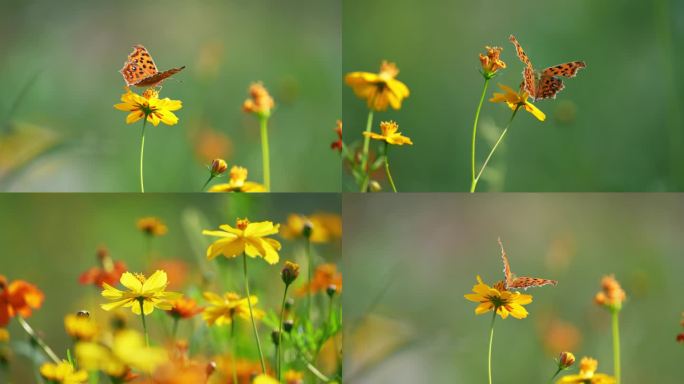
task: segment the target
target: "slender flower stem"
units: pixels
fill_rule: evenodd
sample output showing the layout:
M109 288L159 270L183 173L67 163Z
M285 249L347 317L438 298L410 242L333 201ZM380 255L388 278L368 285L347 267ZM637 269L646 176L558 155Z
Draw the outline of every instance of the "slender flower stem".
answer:
M471 185L470 193L474 193L476 191L477 184L490 160L499 145L505 136L510 126L520 107L517 107L514 111L508 123L495 144L486 158L480 171L473 181Z
M144 186L143 165L144 154L145 136L145 131L147 119L146 116L143 120L143 124L141 138L140 159L140 182L141 192L144 193Z
M179 319L178 317L174 317L173 320L172 333L172 337L173 341L176 341L177 333L178 329Z
M369 176L367 168L369 152L370 137L366 135L364 137L362 153L361 162L361 170L364 174L364 178L361 187L361 192L366 192L368 187L369 181L370 176ZM365 132L370 133L372 128L373 115L373 111L371 108L368 115L367 124Z
M214 178L215 177L212 173L201 189L201 191L204 191L209 184Z
M307 269L308 277L307 287L311 287L312 278L313 274L313 265L311 253L311 242L309 237L305 237L305 249L308 265ZM312 298L312 294L311 289L307 289L307 306L306 310L308 320L311 321Z
M231 338L232 360L232 369L233 383L238 383L237 372L237 347L235 337L235 319L232 319L231 324Z
M385 161L384 159L385 167L385 171L391 186L394 193L397 193L397 190L390 172L389 165L388 157L389 145L388 143L385 143Z
M262 149L262 162L264 183L266 188L267 192L271 192L270 175L270 159L269 152L268 129L268 117L263 117L263 116L259 118L260 120L261 141Z
M20 316L16 317L21 326L24 330L29 336L54 363L58 364L62 361L55 353L37 334L30 325L26 322L24 318Z
M613 309L612 311L611 309L612 317L613 349L614 365L614 372L616 380L616 384L620 384L621 377L620 358L620 345L619 322L619 310Z
M281 359L282 351L282 335L283 329L282 329L284 318L284 311L287 295L289 284L286 284L283 296L281 307L279 326L278 343L276 347L277 349L277 360L276 364L277 376L278 381L281 381L282 365Z
M145 337L146 345L148 348L150 345L149 340L149 336L146 324L146 317L144 311L144 307L143 300L139 299L140 310L141 312L141 316L143 327Z
M477 108L473 125L472 135L471 158L471 185L475 182L476 172L476 135L479 116L483 103L490 78L485 77L484 82L483 89L479 103Z
M247 258L246 254L243 254L243 267L245 284L245 288L249 309L250 314L250 318L252 325L255 337L260 358L260 362L262 370L262 373L266 373L265 363L257 329L253 314L249 285L247 269Z
M496 310L494 310L490 328L489 348L488 355L488 374L489 384L492 384L492 369L491 367L492 365L491 360L492 350L494 331L494 325L496 317Z
M555 379L555 377L564 369L559 367L549 381L549 384L552 384L554 379Z

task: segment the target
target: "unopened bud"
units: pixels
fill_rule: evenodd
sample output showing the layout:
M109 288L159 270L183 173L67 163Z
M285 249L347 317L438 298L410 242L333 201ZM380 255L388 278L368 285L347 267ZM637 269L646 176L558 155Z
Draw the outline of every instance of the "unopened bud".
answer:
M291 310L294 305L294 299L290 297L285 301L285 305L284 309L287 311Z
M560 354L558 362L559 368L560 369L567 369L571 367L575 362L575 356L570 352L565 351Z
M382 187L381 186L377 181L373 180L371 180L369 184L369 188L371 192L380 192L382 191Z
M210 171L212 176L215 177L220 175L224 173L227 169L227 163L222 159L218 158L213 160L211 166Z
M337 291L337 286L334 284L330 284L326 289L326 291L327 295L331 298L334 296Z
M274 345L278 346L280 342L280 333L278 330L274 330L271 334L272 341L274 344Z
M286 333L290 333L293 328L294 322L292 319L287 319L289 320L285 320L282 325L283 329Z
M288 261L286 261L284 266L281 272L281 277L284 283L288 286L298 278L300 268L298 264Z
M217 366L216 362L212 361L210 361L207 365L205 370L207 377L211 376L215 371L217 367Z

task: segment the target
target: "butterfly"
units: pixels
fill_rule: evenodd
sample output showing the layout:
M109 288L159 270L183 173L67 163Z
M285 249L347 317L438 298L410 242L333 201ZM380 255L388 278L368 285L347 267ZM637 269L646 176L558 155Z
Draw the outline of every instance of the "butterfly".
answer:
M515 46L518 57L525 64L525 68L523 72L523 83L521 86L534 100L550 98L555 98L557 93L564 89L564 85L562 80L558 76L569 78L575 77L579 69L587 67L584 61L574 61L549 67L539 72L534 69L530 60L514 36L510 34L509 39Z
M504 266L504 274L505 276L504 285L506 289L525 289L532 287L540 287L546 285L556 285L558 281L540 278L524 277L517 277L513 274L511 272L509 261L500 238L498 240L501 250L502 258Z
M126 62L120 72L122 74L127 86L133 85L139 87L154 87L160 84L166 79L184 69L185 66L170 69L163 72L159 72L152 58L145 47L141 45L135 45L133 51L129 54Z

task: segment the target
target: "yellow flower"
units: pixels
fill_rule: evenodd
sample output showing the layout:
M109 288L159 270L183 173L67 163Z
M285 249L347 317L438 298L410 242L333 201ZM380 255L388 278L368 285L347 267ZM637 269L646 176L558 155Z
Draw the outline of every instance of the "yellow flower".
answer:
M58 364L50 363L44 363L40 368L40 373L42 377L51 383L74 384L78 384L85 383L88 379L88 374L86 371L82 370L75 371L73 366L67 361L63 361Z
M180 298L183 294L174 292L166 292L165 290L168 284L166 271L158 270L148 278L141 274L135 274L128 272L123 273L119 282L129 291L121 291L103 282L103 287L102 296L114 302L101 305L102 309L108 311L122 307L130 307L132 312L139 315L141 312L140 303L142 303L144 315L147 315L153 312L154 308L165 310L170 310L173 305L169 302Z
M358 97L366 100L369 108L376 111L383 111L387 109L388 105L397 110L401 108L402 100L410 95L408 87L400 81L395 79L399 71L394 63L383 61L378 74L366 72L353 72L346 75L345 81L353 90Z
M528 92L522 91L519 94L509 87L501 84L498 86L506 93L494 93L492 98L488 101L493 102L504 102L513 110L520 108L524 109L540 121L544 121L546 117L544 113L527 100L529 96Z
M260 375L256 376L252 382L252 384L279 384L279 381L272 377L266 374L258 374Z
M486 46L487 53L488 54L484 55L480 53L479 57L481 62L483 74L487 79L491 79L495 75L498 70L506 68L506 63L500 59L500 54L503 48L497 47L492 47Z
M250 223L248 219L238 219L236 223L236 229L226 224L219 226L220 230L216 231L208 230L201 232L205 235L218 237L220 238L210 245L207 250L207 258L211 260L222 253L225 257L236 257L244 252L247 256L254 257L260 256L270 264L274 264L278 262L281 245L278 241L266 237L278 233L279 228L279 224L274 224L269 221Z
M126 124L131 124L143 118L155 126L162 122L167 125L175 125L178 121L178 117L172 112L182 108L182 102L179 100L172 100L168 98L158 99L158 93L152 89L146 90L142 96L137 94L126 88L126 92L121 97L122 103L113 106L118 110L130 112L126 119Z
M289 370L285 372L284 377L284 382L287 384L302 384L304 381L304 377L303 373L298 371L293 370Z
M248 171L245 167L233 166L230 171L229 176L229 183L219 184L212 186L209 190L209 192L243 192L247 193L252 192L266 192L266 189L264 185L258 183L247 181Z
M310 230L309 239L312 243L326 243L342 237L342 223L340 215L329 213L316 213L308 216L297 214L290 214L287 219L280 232L281 236L286 239L293 239L305 237L305 226Z
M523 306L532 302L532 296L506 290L502 282L497 283L493 288L484 283L478 274L477 279L478 283L472 289L474 293L463 295L468 300L481 303L475 310L475 313L479 315L493 310L504 319L507 318L509 314L515 318L520 319L527 317L528 313Z
M384 121L380 123L380 127L382 134L378 134L373 132L363 132L363 135L375 140L385 141L386 143L394 145L402 145L406 144L413 145L411 139L407 137L402 135L398 130L399 127L397 123L393 121Z
M99 332L98 325L87 316L85 316L74 314L70 314L65 317L64 322L66 333L77 340L88 341L92 340Z
M75 347L75 354L80 367L89 371L100 370L111 376L120 378L127 374L129 367L150 374L160 365L168 360L167 352L162 348L146 346L143 336L134 330L122 330L115 333L112 342L111 348L100 343L90 342L78 342Z
M237 293L231 292L226 292L223 297L211 292L206 292L202 295L209 303L203 313L204 320L210 325L231 325L236 315L246 320L250 320L249 304L247 298L241 298ZM254 308L258 302L258 298L253 295L249 297L253 307L252 310L255 319L260 319L265 315L264 311Z
M566 376L561 378L557 382L557 384L611 384L616 383L616 379L613 377L608 375L594 372L597 370L598 364L597 360L585 356L581 361L579 374Z
M269 117L273 108L274 108L275 104L274 100L261 82L251 83L249 90L250 98L244 101L243 106L243 112L252 113L262 117Z
M158 218L154 217L143 217L137 221L137 228L147 235L152 236L161 236L166 234L168 230L167 226Z

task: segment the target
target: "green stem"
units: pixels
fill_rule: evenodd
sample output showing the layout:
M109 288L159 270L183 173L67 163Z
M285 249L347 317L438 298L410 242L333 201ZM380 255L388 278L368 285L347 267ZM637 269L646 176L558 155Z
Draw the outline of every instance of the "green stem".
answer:
M489 384L492 384L492 365L491 361L493 340L494 332L494 325L496 317L496 310L494 310L491 323L490 330L489 346L488 355L488 374Z
M144 186L143 165L144 153L145 135L145 131L147 119L147 116L144 117L141 138L140 159L140 182L141 192L144 193Z
M370 141L370 137L366 135L364 137L362 153L361 162L361 171L363 172L364 176L360 192L366 192L368 187L369 181L369 176L367 168L369 147ZM373 110L369 110L366 129L365 132L370 133L372 128L373 114Z
M306 241L305 248L308 265L307 269L308 277L307 287L311 287L312 278L313 274L313 265L311 253L311 245L310 238L306 236L305 243ZM307 289L307 318L310 322L311 320L312 298L312 294L311 289Z
M174 316L173 321L172 334L172 338L174 342L176 341L178 328L179 322L179 318Z
M470 193L474 193L476 189L477 184L483 173L491 158L501 142L505 136L510 126L520 107L518 106L514 111L508 123L495 144L488 155L481 169L477 176L473 181L471 185Z
M485 98L486 92L490 78L485 77L484 84L480 100L477 108L473 125L472 135L471 156L471 185L474 183L476 175L476 134L479 116L483 102Z
M564 369L559 367L549 381L550 384L552 384L554 379L555 379L555 377Z
M391 186L394 193L397 193L397 190L390 172L389 165L388 157L389 145L388 143L385 143L385 162L384 160L385 165L385 169L388 180Z
M250 293L247 269L247 258L246 254L243 254L243 267L245 284L245 288L248 304L250 314L250 318L254 333L255 337L260 358L260 362L262 370L262 373L266 373L265 363L257 329L256 324L254 319Z
M282 335L283 329L282 329L284 318L284 311L287 295L289 284L286 284L283 296L281 307L279 327L279 341L277 347L276 345L277 351L277 359L276 363L277 377L278 381L281 381L282 365L281 361L282 349Z
M89 384L98 384L99 380L99 371L95 370L91 370L93 371L89 371L88 374Z
M201 191L204 191L209 184L214 178L215 177L212 173L201 189Z
M17 316L16 318L21 326L24 330L29 336L41 349L55 364L60 364L61 360L55 353L36 333L31 326L27 323L23 317Z
M142 323L145 337L146 345L148 348L150 345L149 340L149 336L146 324L146 317L144 312L144 308L143 299L138 299L140 307Z
M611 311L612 315L612 324L613 342L614 372L616 380L616 384L620 384L621 377L620 358L620 345L619 322L619 310L615 309Z
M260 117L261 145L262 143L262 162L264 183L267 191L270 192L271 190L270 177L270 159L269 152L268 129L268 117Z
M232 360L232 369L233 383L238 383L237 370L237 347L235 339L235 320L234 318L231 322L231 338Z

